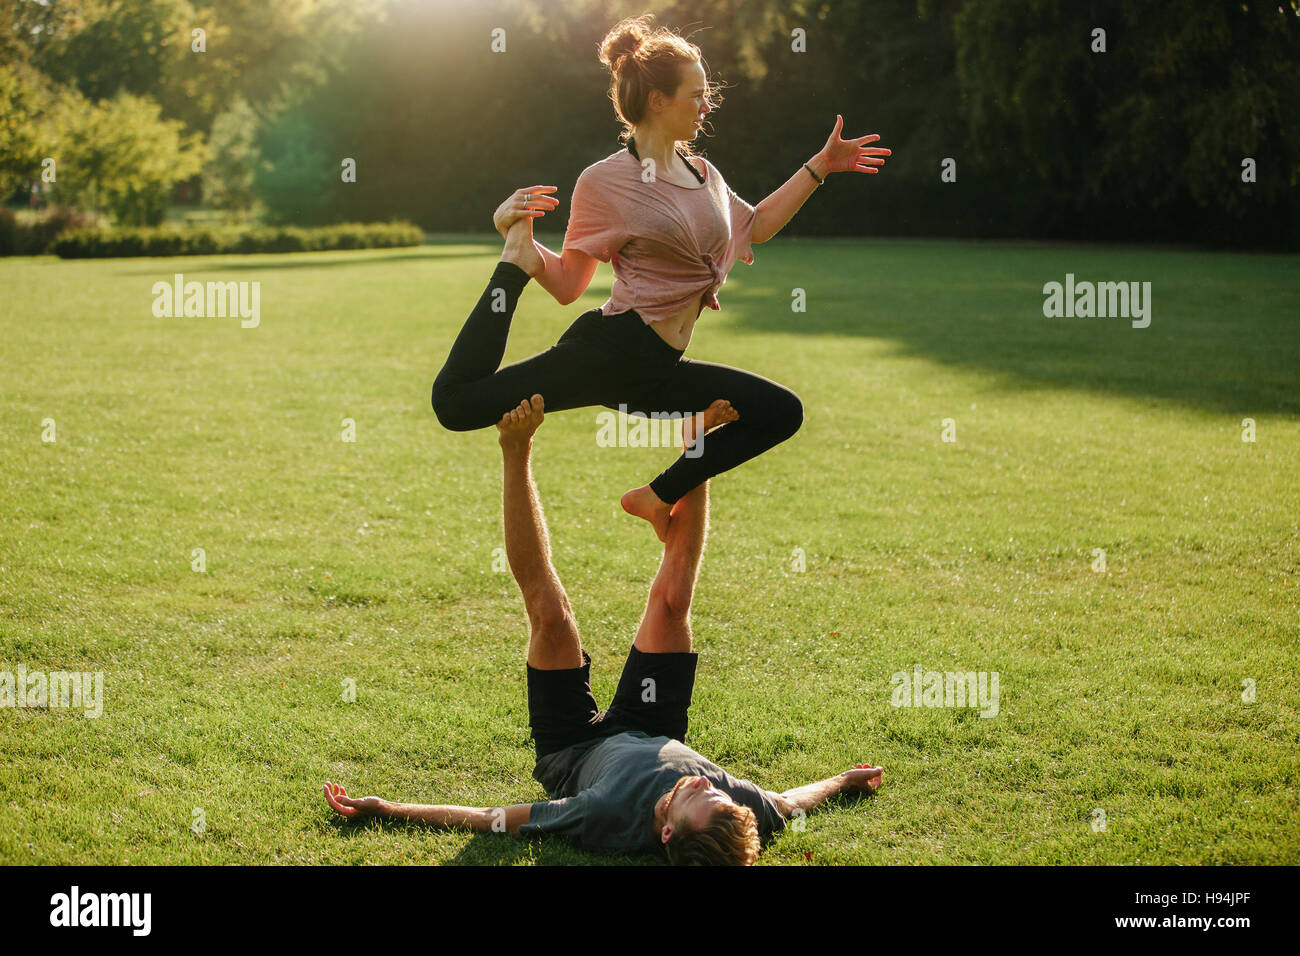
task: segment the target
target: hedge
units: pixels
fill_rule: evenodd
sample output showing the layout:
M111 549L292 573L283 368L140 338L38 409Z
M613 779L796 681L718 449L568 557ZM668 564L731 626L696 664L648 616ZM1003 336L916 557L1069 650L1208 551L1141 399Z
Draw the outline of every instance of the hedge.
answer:
M216 229L136 228L82 229L66 233L53 242L51 251L63 258L149 257L193 255L279 253L371 248L388 248L421 245L424 237L422 230L411 222L387 222L383 223L351 223L311 228L289 227L255 227L244 229Z
M92 217L67 207L56 207L43 216L30 220L19 220L10 209L0 206L0 256L21 255L39 255L47 252L58 237L70 231L88 228L92 222Z

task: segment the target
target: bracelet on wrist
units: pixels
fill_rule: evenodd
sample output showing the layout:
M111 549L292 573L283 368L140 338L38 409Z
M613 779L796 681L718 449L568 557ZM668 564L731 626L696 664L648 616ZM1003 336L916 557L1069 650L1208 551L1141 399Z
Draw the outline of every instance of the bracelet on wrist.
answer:
M817 182L819 186L824 183L824 178L817 175L807 163L804 163L803 166Z

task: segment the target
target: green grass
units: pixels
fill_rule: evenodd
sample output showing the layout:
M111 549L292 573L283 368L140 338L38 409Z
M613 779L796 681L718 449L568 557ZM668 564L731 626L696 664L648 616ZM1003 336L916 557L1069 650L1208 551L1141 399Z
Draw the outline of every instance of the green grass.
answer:
M780 790L869 759L886 765L887 787L875 798L813 813L804 832L784 832L761 858L767 863L1300 863L1297 652L1300 603L1300 288L1295 257L1014 244L777 241L756 249L756 266L737 265L721 295L724 311L702 317L690 355L746 367L790 385L805 399L806 425L791 441L714 482L713 528L693 612L700 669L689 743L737 775ZM510 863L599 862L560 843L333 821L319 793L324 778L394 799L492 806L545 797L532 778L523 678L526 625L513 579L492 569L501 533L495 432L445 433L428 407L430 381L489 274L498 246L473 238L410 250L174 260L1 260L0 669L105 671L104 715L96 721L66 710L0 709L0 863ZM660 553L649 529L618 511L618 495L662 469L668 450L596 448L594 409L551 415L536 442L536 469L561 575L576 608L601 702L608 702ZM261 328L242 330L237 319L154 319L150 286L179 270L189 278L261 281ZM1153 324L1139 331L1121 319L1044 319L1041 286L1069 272L1080 279L1153 281ZM890 676L915 666L1000 673L1000 715L890 706ZM603 302L610 275L605 266L582 301L561 308L534 285L524 294L507 361L549 346L579 312ZM806 289L808 312L791 314L794 287ZM357 442L341 442L341 419L356 420ZM191 571L191 549L206 550L207 573ZM956 443L940 441L942 419L956 420ZM1256 419L1257 442L1240 440L1244 417ZM41 442L42 419L55 419L57 442ZM356 679L356 703L340 700L344 678ZM1093 548L1106 549L1106 572L1092 571ZM207 817L202 836L189 829L195 807Z

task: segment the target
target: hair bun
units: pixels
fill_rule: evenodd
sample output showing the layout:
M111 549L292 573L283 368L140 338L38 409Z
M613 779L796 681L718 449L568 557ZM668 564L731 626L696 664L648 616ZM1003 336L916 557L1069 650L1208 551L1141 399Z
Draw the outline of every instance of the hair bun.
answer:
M600 61L612 69L616 69L629 57L634 57L641 47L647 35L646 24L642 22L643 17L621 23L608 33L601 44Z

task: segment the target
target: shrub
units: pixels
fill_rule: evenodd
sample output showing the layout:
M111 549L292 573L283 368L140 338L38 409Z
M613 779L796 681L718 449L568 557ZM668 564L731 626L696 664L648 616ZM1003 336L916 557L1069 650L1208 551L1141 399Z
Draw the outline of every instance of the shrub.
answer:
M0 207L0 255L38 255L48 252L56 239L65 233L88 228L93 220L89 215L67 207L56 207L43 217L29 222L20 221L10 209Z
M53 244L52 251L63 258L142 257L193 255L276 253L413 246L423 243L423 234L419 227L409 222L353 223L311 228L275 227L177 229L172 227L144 228L79 229L60 236ZM3 239L4 226L0 221L0 243Z

